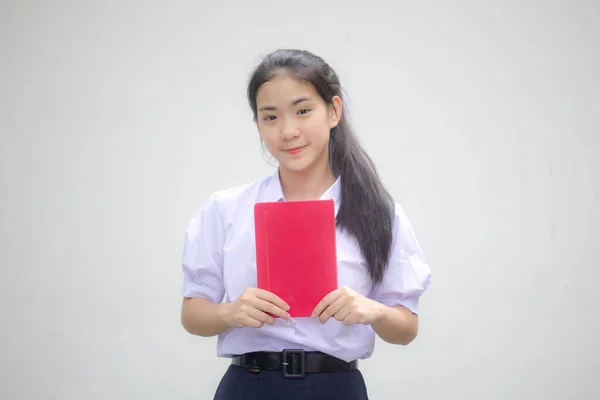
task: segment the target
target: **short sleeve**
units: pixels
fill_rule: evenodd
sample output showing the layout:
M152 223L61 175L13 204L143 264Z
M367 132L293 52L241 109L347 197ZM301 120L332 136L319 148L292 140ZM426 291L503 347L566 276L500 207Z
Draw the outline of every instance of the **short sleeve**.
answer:
M382 283L374 286L370 295L372 299L389 306L403 306L418 315L419 298L428 288L431 281L431 274L429 266L426 261L412 227L406 215L400 205L396 204L396 208L393 226L393 242L389 262Z
M223 300L224 294L223 275L222 271L223 265L223 245L225 237L222 215L216 194L212 194L193 215L186 230L182 261L183 281L182 292L183 296L189 298L203 298L215 303L219 303Z

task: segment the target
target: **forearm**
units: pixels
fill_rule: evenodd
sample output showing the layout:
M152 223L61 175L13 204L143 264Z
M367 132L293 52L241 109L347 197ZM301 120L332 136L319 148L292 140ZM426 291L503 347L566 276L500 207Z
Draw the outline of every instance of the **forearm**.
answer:
M381 339L392 344L407 345L416 338L418 331L418 317L406 308L401 306L393 307L386 306L382 304L379 318L370 325Z
M223 317L229 304L215 304L207 300L199 298L187 298L183 300L181 320L183 327L191 334L207 337L214 336L230 328L225 322Z

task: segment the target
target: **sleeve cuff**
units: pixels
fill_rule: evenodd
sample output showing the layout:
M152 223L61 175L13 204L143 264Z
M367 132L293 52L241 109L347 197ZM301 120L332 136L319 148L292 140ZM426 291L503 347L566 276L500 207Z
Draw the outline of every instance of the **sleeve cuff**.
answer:
M183 297L192 298L202 298L212 302L216 304L221 303L223 299L224 293L221 291L216 290L208 286L193 280L186 276L183 281L182 292Z
M399 297L394 299L384 299L378 300L383 304L390 307L402 306L406 308L414 314L418 315L419 303L419 298L415 296L408 296L404 298Z

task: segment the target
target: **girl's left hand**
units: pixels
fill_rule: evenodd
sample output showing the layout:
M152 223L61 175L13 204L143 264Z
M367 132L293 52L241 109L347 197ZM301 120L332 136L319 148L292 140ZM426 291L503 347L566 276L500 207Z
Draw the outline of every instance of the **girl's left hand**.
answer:
M312 313L312 317L318 317L323 324L332 317L346 325L350 325L355 323L366 324L371 324L376 321L382 316L385 306L380 303L362 296L350 288L344 287L333 291L327 295L321 300Z

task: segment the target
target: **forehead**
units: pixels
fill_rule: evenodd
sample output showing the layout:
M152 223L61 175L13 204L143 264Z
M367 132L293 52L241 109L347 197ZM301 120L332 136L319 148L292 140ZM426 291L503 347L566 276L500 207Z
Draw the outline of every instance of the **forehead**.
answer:
M318 100L320 97L312 85L304 81L298 80L286 75L280 75L264 83L257 92L257 104L259 108L263 105L286 105L291 103L301 97L308 97L314 100Z

